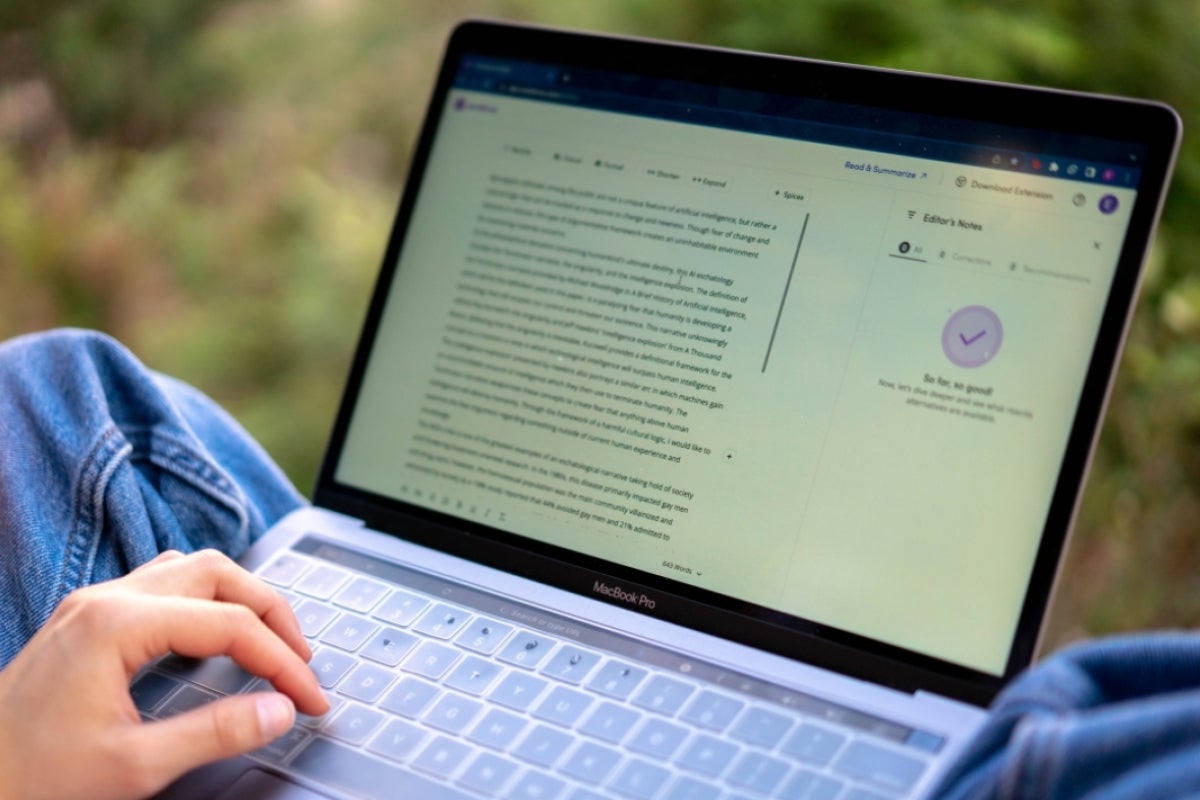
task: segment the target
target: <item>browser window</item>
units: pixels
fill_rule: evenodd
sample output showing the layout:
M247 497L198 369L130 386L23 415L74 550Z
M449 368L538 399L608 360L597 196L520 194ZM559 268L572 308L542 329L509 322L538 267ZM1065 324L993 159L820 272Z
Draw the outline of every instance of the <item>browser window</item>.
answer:
M434 509L443 509L514 533L992 673L1002 672L1134 195L1137 174L1110 163L1001 151L954 160L876 149L875 131L858 131L873 147L846 146L828 131L813 138L747 131L722 118L699 124L586 103L532 84L478 84L476 75L448 99L378 336L422 341L400 361L370 363L337 477L344 483Z

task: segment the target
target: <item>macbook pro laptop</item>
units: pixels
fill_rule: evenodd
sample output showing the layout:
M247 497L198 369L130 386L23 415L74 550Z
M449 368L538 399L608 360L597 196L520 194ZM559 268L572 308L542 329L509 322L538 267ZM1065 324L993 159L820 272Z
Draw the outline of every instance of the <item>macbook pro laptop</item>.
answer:
M310 508L289 515L242 560L288 598L316 652L312 665L335 707L251 755L195 771L167 790L170 797L636 798L908 798L925 796L985 716L986 703L1033 657L1178 142L1178 117L1162 104L487 22L465 22L450 38ZM224 658L195 663L169 655L137 676L131 690L146 719L167 717L224 694L263 686Z

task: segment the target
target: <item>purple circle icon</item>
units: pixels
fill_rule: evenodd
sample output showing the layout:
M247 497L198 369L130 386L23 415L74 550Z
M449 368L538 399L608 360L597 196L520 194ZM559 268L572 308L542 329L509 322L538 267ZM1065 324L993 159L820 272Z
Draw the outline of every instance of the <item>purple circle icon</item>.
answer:
M975 368L987 363L997 354L1003 340L1003 328L999 318L991 309L980 305L972 305L960 309L951 315L942 332L942 345L944 353L951 362L960 367Z
M1113 194L1105 194L1100 200L1098 204L1099 210L1105 214L1112 214L1118 207L1118 200Z

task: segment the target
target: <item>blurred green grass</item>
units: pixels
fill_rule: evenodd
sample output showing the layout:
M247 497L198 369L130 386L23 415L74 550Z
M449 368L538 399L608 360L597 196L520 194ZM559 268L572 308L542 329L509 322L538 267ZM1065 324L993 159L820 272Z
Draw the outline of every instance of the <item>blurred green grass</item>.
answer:
M895 67L1157 98L1174 104L1192 129L1200 111L1200 6L1196 0L1011 0L985 5L952 0L807 0L564 0L557 2L302 0L10 0L0 8L0 338L64 324L100 328L123 340L149 364L195 383L233 411L303 489L311 485L444 38L455 21L468 16L500 17ZM1048 647L1082 636L1144 627L1193 626L1200 620L1200 226L1200 147L1187 140L1149 269L1052 618Z

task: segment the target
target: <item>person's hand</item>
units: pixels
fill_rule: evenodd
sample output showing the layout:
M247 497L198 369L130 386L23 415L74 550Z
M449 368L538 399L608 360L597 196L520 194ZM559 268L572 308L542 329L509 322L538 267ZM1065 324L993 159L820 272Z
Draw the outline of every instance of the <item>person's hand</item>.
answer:
M169 552L120 579L82 589L68 596L41 630L0 675L0 800L35 798L127 798L151 795L191 768L262 746L290 729L297 709L315 715L328 711L328 703L307 663L312 654L288 605L275 591L214 550L186 556ZM170 651L189 658L228 655L246 670L270 681L278 691L229 696L164 721L142 722L128 691L130 679L145 662Z

